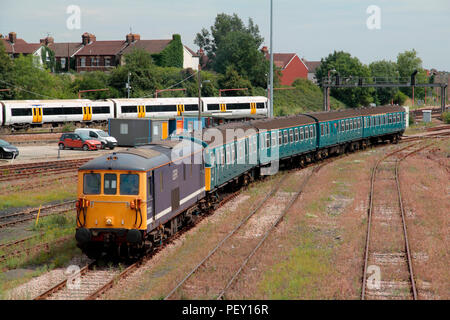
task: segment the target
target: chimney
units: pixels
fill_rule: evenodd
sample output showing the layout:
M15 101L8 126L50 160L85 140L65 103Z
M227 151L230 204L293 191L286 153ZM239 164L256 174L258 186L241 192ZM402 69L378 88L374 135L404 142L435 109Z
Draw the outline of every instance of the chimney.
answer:
M267 53L268 55L268 50L267 46L263 46L261 50L262 53L266 55Z
M129 44L133 42L133 34L129 33L131 34L127 34L126 37L126 42Z
M96 39L95 35L85 32L82 36L82 44L85 45L89 44L89 43L97 41L96 40Z
M11 43L15 43L16 41L16 33L14 32L10 32L9 35L9 40Z
M48 46L49 44L53 44L54 42L54 38L52 37L47 37L43 39L40 39L40 44L43 45Z

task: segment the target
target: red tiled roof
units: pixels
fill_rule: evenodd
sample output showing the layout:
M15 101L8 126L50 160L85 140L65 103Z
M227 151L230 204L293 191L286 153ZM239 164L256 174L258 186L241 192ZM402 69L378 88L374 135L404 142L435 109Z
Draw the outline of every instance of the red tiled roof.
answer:
M303 60L303 61L307 67L309 73L315 73L316 68L320 66L321 62L322 61L309 61Z
M296 53L274 53L273 55L274 63L276 66L282 69L286 68L290 61L295 57ZM266 57L269 61L270 57L270 54L266 54Z
M31 54L35 52L41 45L42 44L36 43L28 43L22 39L17 38L14 43L11 43L8 39L4 38L0 40L2 40L5 47L6 52L9 54L21 54L19 53L26 54Z
M55 53L55 57L67 57L69 53L69 56L72 56L79 50L83 47L82 43L52 43L47 46Z
M199 54L196 53L191 49L185 45L184 46L186 49L187 50L193 55L191 56L199 57Z
M137 48L138 49L143 49L150 53L151 54L158 53L165 49L167 46L172 40L139 40L134 42L133 42L123 50L122 54L130 53L133 49Z
M127 43L126 41L96 41L87 45L76 54L76 56L103 55L117 55L126 47Z

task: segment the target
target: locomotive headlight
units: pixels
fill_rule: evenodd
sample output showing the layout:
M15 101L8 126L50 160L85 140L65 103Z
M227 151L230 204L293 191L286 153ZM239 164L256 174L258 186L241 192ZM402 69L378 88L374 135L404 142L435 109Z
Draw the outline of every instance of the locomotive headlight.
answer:
M108 217L107 217L105 223L107 223L105 224L109 226L113 225L113 219Z

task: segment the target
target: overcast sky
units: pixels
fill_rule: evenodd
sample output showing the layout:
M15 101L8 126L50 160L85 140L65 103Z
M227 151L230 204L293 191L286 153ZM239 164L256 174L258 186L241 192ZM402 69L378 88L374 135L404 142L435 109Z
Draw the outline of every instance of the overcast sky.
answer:
M294 52L308 60L319 60L335 50L343 50L357 57L364 63L385 59L395 61L398 53L415 48L422 60L424 67L450 71L450 0L274 0L274 52ZM141 39L169 39L173 33L181 34L183 43L197 52L197 47L193 42L196 34L204 27L209 29L218 13L237 14L247 23L250 16L260 28L261 33L265 40L265 45L269 45L270 0L206 0L200 1L174 0L0 0L0 33L5 34L14 30L18 37L30 42L37 42L49 33L54 37L56 42L81 41L81 34L87 32L95 34L98 40L122 40L130 30L141 35ZM71 29L67 27L67 20L72 16L66 12L69 5L77 5L81 11L81 22L80 29ZM365 12L372 5L378 6L380 10L380 29L369 29L366 22L374 14ZM71 27L76 27L75 20L71 19Z

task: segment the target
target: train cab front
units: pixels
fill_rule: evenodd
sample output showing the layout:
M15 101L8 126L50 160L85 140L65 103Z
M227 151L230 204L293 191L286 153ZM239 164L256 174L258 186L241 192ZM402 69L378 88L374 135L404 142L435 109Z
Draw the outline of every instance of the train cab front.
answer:
M79 248L89 257L95 259L102 255L116 255L128 257L138 256L143 252L145 235L147 228L147 208L152 206L151 195L147 190L148 176L147 172L131 165L130 170L125 170L125 162L130 159L126 156L120 159L121 155L108 155L93 160L81 167L78 173L78 199L76 204L77 212L76 220L77 226L75 237Z

